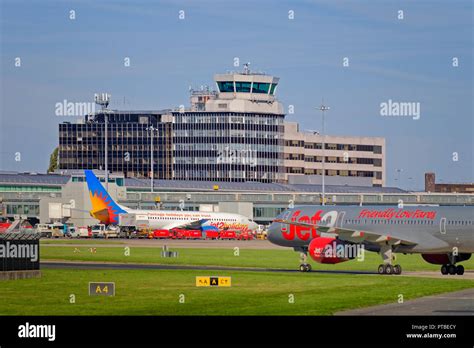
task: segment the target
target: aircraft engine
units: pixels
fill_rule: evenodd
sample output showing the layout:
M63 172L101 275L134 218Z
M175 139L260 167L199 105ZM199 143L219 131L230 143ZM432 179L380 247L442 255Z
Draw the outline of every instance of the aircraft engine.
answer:
M313 260L319 263L328 264L334 264L350 260L357 256L357 251L356 244L347 243L338 239L325 237L319 237L313 239L310 243L308 248L309 254Z
M448 254L422 254L423 259L427 262L433 264L438 264L442 265L451 263L449 259ZM464 261L470 259L471 255L472 254L465 253L461 253L456 256L455 262L459 262Z

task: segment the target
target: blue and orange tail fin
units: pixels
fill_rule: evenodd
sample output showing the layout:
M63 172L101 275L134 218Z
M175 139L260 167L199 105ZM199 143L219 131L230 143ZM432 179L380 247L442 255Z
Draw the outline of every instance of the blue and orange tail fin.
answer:
M88 186L89 194L92 206L92 210L90 212L91 216L99 220L105 224L117 224L119 221L119 214L127 212L117 204L110 196L98 179L94 174L92 170L85 170L85 174L86 180Z

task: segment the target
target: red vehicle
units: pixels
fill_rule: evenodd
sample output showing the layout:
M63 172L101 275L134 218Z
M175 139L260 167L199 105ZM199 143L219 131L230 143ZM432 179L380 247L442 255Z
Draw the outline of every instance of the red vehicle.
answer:
M171 234L169 230L163 229L156 229L158 230L154 230L152 234L152 238L164 239L169 238L170 238Z
M184 239L185 237L185 231L187 231L183 229L179 229L175 228L170 231L171 233L171 238L174 239Z
M219 235L219 238L222 239L235 239L237 238L237 234L236 231L227 230L225 231L221 231Z
M0 233L2 233L6 232L6 230L10 227L11 223L7 221L3 221L5 222L0 222Z
M200 239L202 238L202 234L201 230L186 230L185 236L186 234L186 239Z
M179 229L175 228L177 229L172 229L171 234L171 238L176 239L200 239L202 238L202 234L201 230L195 230Z
M254 237L252 233L247 231L248 232L242 232L238 235L237 239L240 240L253 240Z
M219 231L209 230L211 231L206 231L206 239L218 239L220 234L220 232Z

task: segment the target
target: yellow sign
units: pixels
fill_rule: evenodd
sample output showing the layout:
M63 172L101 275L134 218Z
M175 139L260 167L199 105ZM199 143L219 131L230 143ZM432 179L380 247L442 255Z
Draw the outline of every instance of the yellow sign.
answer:
M231 285L231 277L221 277L201 276L197 276L196 279L196 286L199 287L230 287Z
M115 283L113 282L90 282L89 285L89 295L91 296L96 295L111 296L115 296Z

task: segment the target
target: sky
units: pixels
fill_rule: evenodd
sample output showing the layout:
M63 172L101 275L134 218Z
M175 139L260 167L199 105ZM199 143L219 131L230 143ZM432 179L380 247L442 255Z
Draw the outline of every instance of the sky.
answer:
M331 108L326 114L326 134L382 137L386 138L386 163L387 185L413 189L424 188L424 172L435 171L438 182L474 182L473 45L473 1L354 1L245 1L194 0L190 1L106 1L0 0L0 113L0 170L46 172L50 154L58 143L58 124L66 121L73 122L77 117L55 115L57 102L93 102L94 92L109 92L112 96L111 109L158 110L189 104L189 87L214 86L213 74L241 70L244 63L250 62L251 69L281 77L276 94L287 110L291 104L295 112L285 118L300 123L300 129L320 130L321 115L316 109L323 100ZM381 103L419 103L420 116L381 116ZM234 67L235 58L239 58L240 66ZM130 65L123 64L128 56Z

